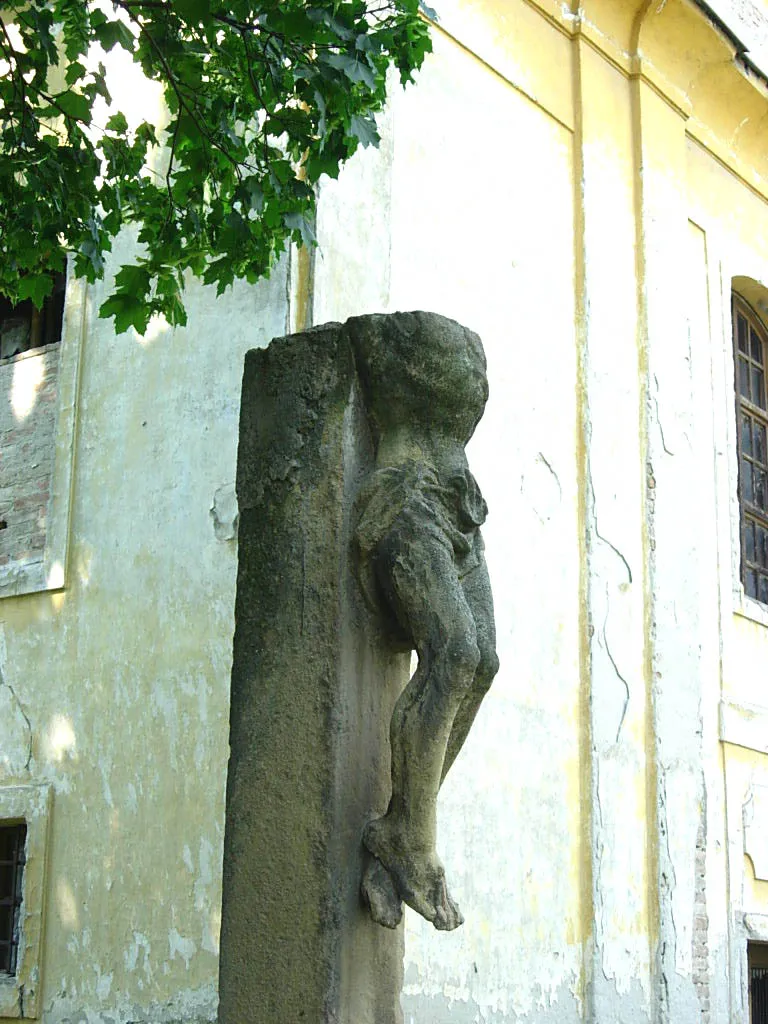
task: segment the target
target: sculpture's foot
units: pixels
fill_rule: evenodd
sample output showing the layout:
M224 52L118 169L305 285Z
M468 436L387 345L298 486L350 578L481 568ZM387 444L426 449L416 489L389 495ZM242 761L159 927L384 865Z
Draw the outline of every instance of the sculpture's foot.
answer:
M439 930L453 930L463 923L463 917L457 905L449 895L446 884L444 868L434 851L414 851L406 839L387 816L371 822L364 831L363 840L365 846L386 869L400 898Z
M392 877L382 863L369 852L366 856L366 864L361 885L361 895L370 912L372 919L383 926L393 929L397 927L401 921L403 912L401 899L398 894Z

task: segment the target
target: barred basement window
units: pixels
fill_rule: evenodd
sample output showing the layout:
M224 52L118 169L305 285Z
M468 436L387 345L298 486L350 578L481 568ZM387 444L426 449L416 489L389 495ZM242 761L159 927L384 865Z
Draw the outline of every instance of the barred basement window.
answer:
M741 578L747 595L768 605L768 403L766 399L766 372L768 368L768 332L751 307L739 296L733 295L733 321L736 374L739 471L739 495L741 534Z
M15 975L19 948L23 869L25 862L26 824L18 824L9 826L0 826L0 974Z
M749 986L750 1024L768 1024L768 944L763 943L749 942L747 948Z
M61 337L63 318L65 289L65 273L53 274L53 289L51 295L44 301L41 309L37 310L29 298L13 306L8 299L0 295L0 359L9 358L35 348L42 347L59 341Z

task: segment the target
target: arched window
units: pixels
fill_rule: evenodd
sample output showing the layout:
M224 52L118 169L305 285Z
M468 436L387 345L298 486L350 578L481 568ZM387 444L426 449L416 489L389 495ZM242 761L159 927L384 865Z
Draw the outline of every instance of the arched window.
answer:
M766 373L768 369L768 331L750 305L740 295L733 294L733 321L736 380L739 469L739 495L741 534L741 578L747 595L768 605L768 403L766 399Z

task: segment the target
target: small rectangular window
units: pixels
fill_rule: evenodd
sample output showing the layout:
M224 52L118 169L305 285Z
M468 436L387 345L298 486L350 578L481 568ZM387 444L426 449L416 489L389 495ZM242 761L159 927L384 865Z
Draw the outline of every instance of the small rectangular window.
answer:
M768 1024L768 943L749 942L747 948L749 984L750 1024Z
M25 861L26 824L16 824L14 825L0 825L0 974L14 975L16 972L20 932L23 872Z
M43 303L42 308L37 310L30 299L25 300L14 306L8 299L0 295L0 359L9 358L35 348L39 348L59 341L61 337L63 318L65 289L65 273L53 274L53 290Z

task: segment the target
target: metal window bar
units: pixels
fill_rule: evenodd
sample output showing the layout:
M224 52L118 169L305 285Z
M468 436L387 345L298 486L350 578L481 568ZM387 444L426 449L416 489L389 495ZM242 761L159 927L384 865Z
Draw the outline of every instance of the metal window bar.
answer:
M0 827L0 974L16 975L20 937L20 927L23 892L23 873L25 858L26 824Z
M750 967L749 971L750 987L751 1024L768 1024L768 968L762 967Z

